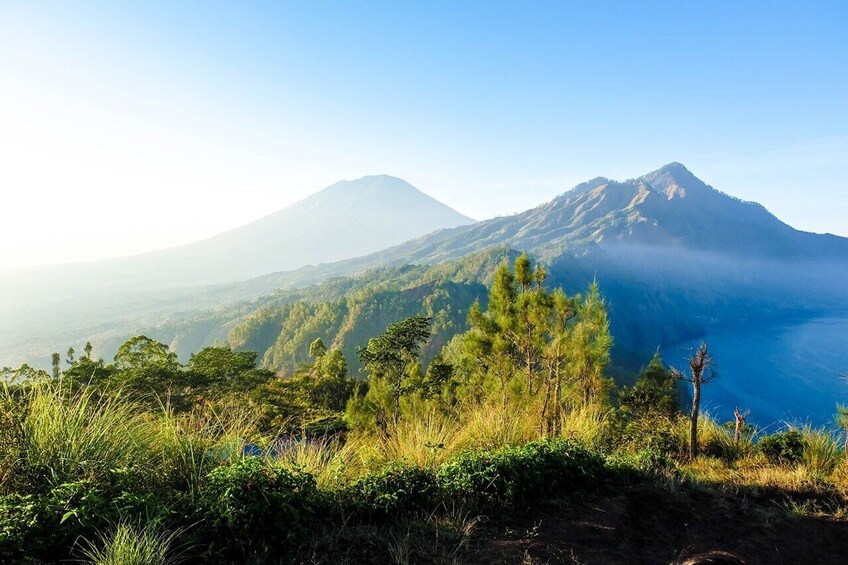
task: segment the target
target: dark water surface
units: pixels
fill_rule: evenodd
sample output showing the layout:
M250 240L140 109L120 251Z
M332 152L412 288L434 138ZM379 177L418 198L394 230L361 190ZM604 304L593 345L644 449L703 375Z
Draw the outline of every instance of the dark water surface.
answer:
M848 314L840 316L822 317L757 327L745 327L712 332L705 338L715 359L718 378L703 388L703 406L721 422L732 420L735 405L751 412L749 422L772 429L784 422L807 422L817 426L832 425L837 403L848 404ZM687 367L685 360L697 342L670 347L662 352L665 363L682 369Z

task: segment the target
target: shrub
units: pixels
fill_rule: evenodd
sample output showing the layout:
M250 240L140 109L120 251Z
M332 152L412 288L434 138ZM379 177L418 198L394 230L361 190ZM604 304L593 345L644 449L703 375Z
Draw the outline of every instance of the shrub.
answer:
M484 506L510 506L529 503L544 497L553 497L570 493L578 489L596 486L603 474L603 460L581 445L571 440L556 439L535 441L519 447L508 447L490 452L467 452L438 469L438 477L441 485L451 497L460 497Z
M135 481L132 474L115 469L108 481L85 479L55 486L45 493L22 495L17 494L0 497L0 562L20 560L23 556L44 561L57 561L67 559L74 542L82 535L92 534L98 529L125 516L143 516L146 520L155 521L166 511L163 503L155 492L146 489L135 493L131 487Z
M0 562L16 562L22 560L28 553L28 548L38 548L38 539L37 532L40 521L39 502L33 495L23 495L13 494L0 497Z
M763 437L758 443L758 448L770 462L777 464L794 464L801 461L804 453L804 439L802 434L797 430L791 429Z
M236 460L232 465L216 468L209 475L207 484L203 493L206 533L209 537L210 551L231 556L261 555L272 548L285 550L294 546L307 532L320 506L320 496L312 475L272 465L263 459L252 457Z
M339 493L343 510L378 517L398 512L407 512L419 509L432 510L438 506L441 498L438 485L433 473L421 468L394 463L380 471L367 474Z

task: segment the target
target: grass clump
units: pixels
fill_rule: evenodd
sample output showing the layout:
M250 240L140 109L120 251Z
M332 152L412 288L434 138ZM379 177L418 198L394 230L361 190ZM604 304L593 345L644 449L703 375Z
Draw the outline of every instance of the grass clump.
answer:
M156 468L155 449L156 431L134 404L117 392L105 397L88 388L71 394L59 383L40 383L25 388L14 397L7 387L3 392L7 427L5 431L7 442L3 447L6 484L11 476L19 483L23 481L35 489L60 485L84 478L99 480L104 479L115 469L133 469L142 474Z
M97 541L87 541L82 551L83 557L83 562L93 565L172 565L181 562L176 542L181 532L167 532L151 526L137 526L123 522L118 524L107 533L99 535Z
M801 460L803 468L815 478L821 480L828 478L833 474L839 464L843 460L844 455L832 433L826 430L803 427L801 431L803 446Z

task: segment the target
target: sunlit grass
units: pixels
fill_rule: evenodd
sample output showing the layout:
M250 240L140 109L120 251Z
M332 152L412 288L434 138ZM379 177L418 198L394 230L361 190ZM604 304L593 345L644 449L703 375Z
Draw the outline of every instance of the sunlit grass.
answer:
M588 405L564 410L560 420L560 432L562 436L575 439L589 446L594 446L598 445L606 430L611 409L597 405Z
M802 465L809 474L821 480L826 479L832 475L844 457L844 454L831 432L806 426L801 428L804 444L802 459Z
M541 421L538 416L539 410L533 405L526 405L505 399L491 399L486 402L468 407L462 422L465 445L476 448L492 449L507 445L516 445L536 439L541 436Z
M307 472L313 475L319 488L326 489L336 488L344 483L357 473L356 461L351 444L328 438L308 439L280 438L273 447L275 461L289 469Z
M120 523L110 531L99 535L97 540L83 542L83 562L93 565L171 565L180 561L176 547L180 532L166 532L150 526L145 527L132 525L127 523Z
M6 460L6 465L12 464L18 477L34 483L44 481L51 486L83 478L100 478L115 469L130 468L145 472L156 468L155 446L157 433L155 426L140 414L135 406L118 392L103 397L87 389L70 395L60 384L41 383L26 387L14 401L14 409L7 415L6 442L4 448L7 456L14 456L14 461ZM9 391L5 389L5 404L10 405Z

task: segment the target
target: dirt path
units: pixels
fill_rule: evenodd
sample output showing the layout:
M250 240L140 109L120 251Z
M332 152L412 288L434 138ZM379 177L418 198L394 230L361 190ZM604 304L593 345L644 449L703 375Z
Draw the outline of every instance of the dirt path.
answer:
M652 486L642 485L618 489L606 495L593 497L568 506L555 506L514 516L501 523L482 525L464 559L470 563L512 564L578 563L583 564L666 564L692 553L719 549L735 553L751 564L782 564L813 563L817 565L848 563L848 523L822 519L790 517L777 501L765 497L753 498L741 494L733 497L698 491L668 491Z

